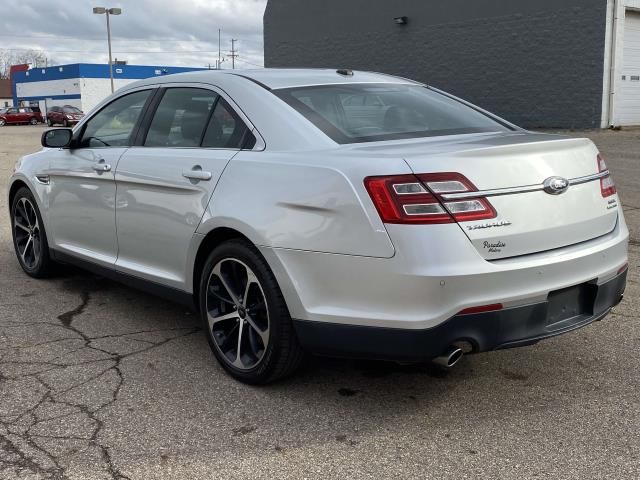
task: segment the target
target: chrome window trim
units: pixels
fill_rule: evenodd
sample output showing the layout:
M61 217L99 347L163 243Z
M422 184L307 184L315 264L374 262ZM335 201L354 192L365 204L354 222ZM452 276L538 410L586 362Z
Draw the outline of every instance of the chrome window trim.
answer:
M497 189L458 193L446 194L440 196L445 200L453 200L473 198L484 197L491 197L508 195L522 193L526 193L545 190L544 184L543 184ZM569 186L584 184L590 182L609 176L609 170L605 170L605 171L590 175L569 179Z
M83 125L100 112L105 106L122 97L129 94L144 90L154 90L162 88L197 88L210 90L226 100L245 124L249 130L256 138L256 143L252 149L220 149L222 150L245 151L264 151L266 148L266 143L263 137L236 102L223 90L219 87L208 83L196 82L168 82L166 83L154 83L127 89L125 85L124 90L119 90L117 96L109 96L97 105L77 123L73 129L74 135L79 132ZM113 147L92 147L92 149L117 148L131 148L134 146L124 147ZM187 148L208 148L206 147L184 147ZM159 147L162 148L173 148L171 147Z
M228 102L235 112L245 124L249 130L256 138L256 145L251 149L227 149L237 151L262 151L266 149L266 143L263 137L256 127L247 116L239 105L223 89L216 85L210 83L200 82L160 82L156 83L151 83L144 86L122 92L123 94L132 92L138 89L151 88L197 88L211 90ZM196 148L207 148L205 147L193 147Z

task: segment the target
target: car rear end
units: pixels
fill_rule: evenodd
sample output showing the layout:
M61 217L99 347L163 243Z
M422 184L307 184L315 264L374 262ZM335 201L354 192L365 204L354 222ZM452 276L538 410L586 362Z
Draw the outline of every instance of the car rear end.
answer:
M578 328L603 318L622 298L626 284L628 233L617 192L603 157L589 140L529 133L445 95L426 97L421 91L405 99L399 92L403 89L388 86L342 87L331 106L329 87L283 91L278 95L341 145L335 165L349 180L375 230L384 228L395 250L390 258L287 252L278 252L279 261L294 279L302 307L297 312L297 333L306 347L320 353L411 361L429 360L458 348L470 353L525 345ZM414 116L410 102L434 109L435 115L429 119L424 109ZM381 159L389 162L388 174L379 174ZM375 163L377 173L362 177L362 172ZM368 97L353 100L363 90Z

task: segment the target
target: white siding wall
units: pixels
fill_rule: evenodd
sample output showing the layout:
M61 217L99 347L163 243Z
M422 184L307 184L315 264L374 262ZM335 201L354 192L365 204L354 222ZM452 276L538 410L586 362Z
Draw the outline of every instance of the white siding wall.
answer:
M0 98L0 108L4 108L7 106L12 106L13 102L14 101L10 98Z
M111 94L110 79L96 78L83 78L81 81L82 106L80 107L84 112L88 112L92 109L105 98ZM132 82L137 81L134 79L116 79L114 81L114 89L116 90Z
M80 94L80 82L78 78L71 79L67 79L42 81L27 83L20 83L16 84L17 97L49 96L60 95L67 95Z
M633 15L640 11L640 0L608 0L607 34L608 38L605 53L605 72L609 72L605 77L605 96L603 100L603 113L602 126L615 126L637 122L629 120L634 113L630 112L625 100L625 89L629 83L628 78L625 86L622 78L623 74L628 76L625 59L625 47L628 57L630 48L625 45L625 24L627 24L627 15Z

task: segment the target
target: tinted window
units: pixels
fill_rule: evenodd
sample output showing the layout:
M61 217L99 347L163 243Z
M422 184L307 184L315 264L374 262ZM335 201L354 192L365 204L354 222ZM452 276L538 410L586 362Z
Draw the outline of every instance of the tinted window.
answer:
M139 117L150 92L149 90L145 90L126 95L115 100L101 110L86 123L80 143L80 147L89 147L93 148L117 146L127 146L131 144L130 138L134 127Z
M337 143L351 143L467 133L473 133L508 130L508 127L486 115L460 102L425 87L414 85L376 84L356 84L352 85L325 85L277 90L273 92L302 114Z
M210 116L211 111L219 95L209 90L190 88L171 88L166 90L155 113L145 140L144 146L157 147L196 147L200 146L204 131Z
M255 139L245 124L225 100L221 98L217 104L211 117L202 145L203 147L216 148L228 148L237 149L244 148L251 149L255 144Z
M65 113L75 114L82 113L78 108L70 106L66 106L62 108L62 111Z

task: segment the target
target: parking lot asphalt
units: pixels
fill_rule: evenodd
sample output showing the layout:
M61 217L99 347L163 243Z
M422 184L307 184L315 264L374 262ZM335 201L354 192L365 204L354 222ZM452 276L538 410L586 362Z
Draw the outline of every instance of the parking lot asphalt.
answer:
M229 378L215 362L195 316L176 305L71 268L51 280L32 280L21 271L13 253L5 188L18 156L38 150L42 127L0 127L0 479L68 479L355 478L492 478L640 479L640 322L639 274L640 252L640 130L568 133L592 138L604 153L619 188L632 234L629 281L625 301L604 321L530 347L469 356L445 373L428 366L409 366L312 358L299 374L276 385L260 388L242 385Z

